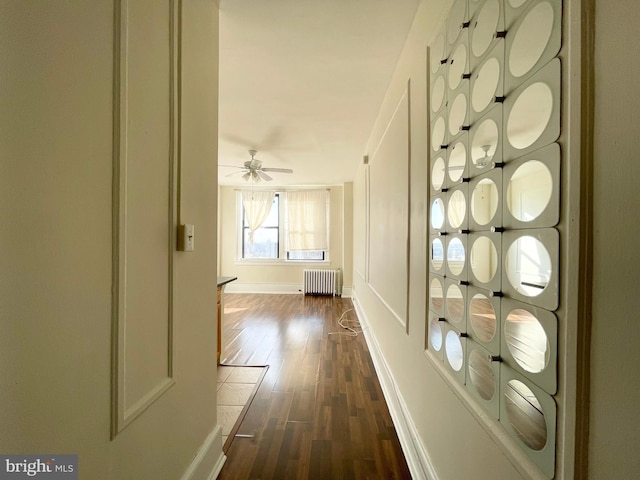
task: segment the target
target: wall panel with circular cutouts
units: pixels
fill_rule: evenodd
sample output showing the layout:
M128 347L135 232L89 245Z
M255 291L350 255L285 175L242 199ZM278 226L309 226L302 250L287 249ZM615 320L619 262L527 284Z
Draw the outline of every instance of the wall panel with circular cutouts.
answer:
M560 284L560 232L555 228L560 221L561 149L557 142L561 131L561 84L562 0L455 0L441 29L429 47L429 136L430 152L429 185L429 310L425 343L427 354L436 359L469 393L551 479L554 475L557 410L554 397L558 389L558 344Z

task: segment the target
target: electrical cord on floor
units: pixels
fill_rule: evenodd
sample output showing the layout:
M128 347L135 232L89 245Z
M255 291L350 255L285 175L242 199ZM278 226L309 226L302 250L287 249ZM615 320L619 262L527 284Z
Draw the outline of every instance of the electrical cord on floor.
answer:
M349 309L344 311L338 320L338 325L347 331L341 331L329 332L328 335L335 335L350 336L354 337L363 332L363 330L359 320L355 320L343 319L346 313L355 310L353 309Z

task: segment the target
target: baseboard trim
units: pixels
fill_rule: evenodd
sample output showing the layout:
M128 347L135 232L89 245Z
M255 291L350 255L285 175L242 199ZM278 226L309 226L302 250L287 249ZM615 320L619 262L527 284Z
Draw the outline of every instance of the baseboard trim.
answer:
M218 476L227 458L222 451L222 431L220 425L216 425L212 432L206 437L202 445L180 480L215 480Z
M428 453L421 440L416 427L412 419L405 401L397 388L391 372L369 323L366 314L358 300L357 295L352 295L353 304L361 324L364 335L386 401L404 454L412 477L417 480L439 480Z
M267 284L257 283L259 284L231 282L225 286L225 292L228 293L253 294L303 294L303 284ZM352 296L352 287L343 287L341 296L344 298L348 298Z
M253 293L276 294L302 294L303 290L303 284L281 284L259 283L243 283L233 282L225 285L225 292L230 293Z

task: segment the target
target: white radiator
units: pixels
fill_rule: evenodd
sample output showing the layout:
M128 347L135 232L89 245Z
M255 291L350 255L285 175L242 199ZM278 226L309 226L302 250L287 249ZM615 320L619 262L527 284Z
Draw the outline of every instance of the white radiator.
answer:
M305 295L341 295L341 286L340 269L303 269L304 280L303 287Z

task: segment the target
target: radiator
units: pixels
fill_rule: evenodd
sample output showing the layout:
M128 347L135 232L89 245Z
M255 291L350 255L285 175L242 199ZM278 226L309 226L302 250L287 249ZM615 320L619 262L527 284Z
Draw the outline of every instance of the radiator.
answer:
M341 286L340 269L305 269L303 272L304 279L303 283L304 295L341 295Z

